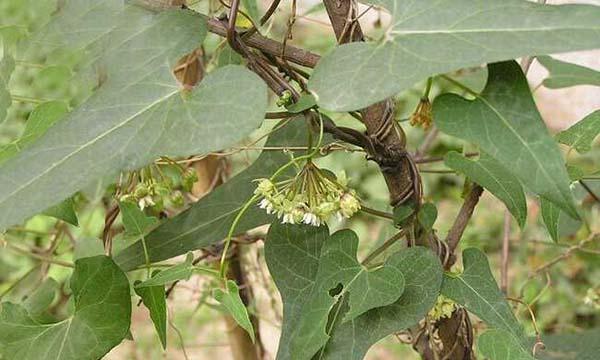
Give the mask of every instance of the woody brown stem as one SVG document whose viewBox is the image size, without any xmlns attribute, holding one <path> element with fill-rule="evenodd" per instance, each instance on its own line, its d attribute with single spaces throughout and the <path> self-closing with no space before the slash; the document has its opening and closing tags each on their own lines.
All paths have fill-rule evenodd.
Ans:
<svg viewBox="0 0 600 360">
<path fill-rule="evenodd" d="M 403 130 L 394 122 L 394 101 L 388 99 L 361 110 L 362 120 L 366 127 L 367 135 L 378 145 L 375 149 L 377 154 L 370 154 L 380 166 L 390 194 L 390 204 L 397 205 L 405 200 L 413 185 L 409 161 L 405 156 L 405 136 Z M 354 8 L 354 1 L 324 0 L 324 4 L 331 22 L 331 24 L 339 43 L 363 41 L 363 34 L 359 23 L 355 21 L 356 15 Z"/>
</svg>

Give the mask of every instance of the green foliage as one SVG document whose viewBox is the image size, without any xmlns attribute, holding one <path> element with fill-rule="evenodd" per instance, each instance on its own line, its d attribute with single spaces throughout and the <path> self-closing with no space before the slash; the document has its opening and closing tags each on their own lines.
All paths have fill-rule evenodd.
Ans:
<svg viewBox="0 0 600 360">
<path fill-rule="evenodd" d="M 434 204 L 430 203 L 425 203 L 421 207 L 417 216 L 419 222 L 425 230 L 430 231 L 433 227 L 438 215 L 437 209 Z"/>
<path fill-rule="evenodd" d="M 574 148 L 580 153 L 585 153 L 590 151 L 594 140 L 600 133 L 600 110 L 596 110 L 588 115 L 572 126 L 556 135 L 556 141 Z"/>
<path fill-rule="evenodd" d="M 289 112 L 294 113 L 300 113 L 315 106 L 316 105 L 316 101 L 315 97 L 311 94 L 302 94 L 298 100 L 298 101 L 290 105 L 286 106 L 286 108 Z"/>
<path fill-rule="evenodd" d="M 336 352 L 349 350 L 351 358 L 360 358 L 373 343 L 391 332 L 388 327 L 411 326 L 410 321 L 415 321 L 412 314 L 407 314 L 407 309 L 414 310 L 416 316 L 428 310 L 435 300 L 439 286 L 440 272 L 439 263 L 422 253 L 408 250 L 394 254 L 377 270 L 367 271 L 355 259 L 358 240 L 352 232 L 345 230 L 330 235 L 326 226 L 316 227 L 301 225 L 288 225 L 273 223 L 268 234 L 265 249 L 266 262 L 282 297 L 284 306 L 284 318 L 277 359 L 309 359 L 324 346 L 324 358 L 344 358 Z M 408 285 L 407 273 L 414 276 L 408 269 L 411 264 L 418 267 L 429 278 L 420 285 L 417 299 L 413 288 L 407 295 Z M 335 337 L 341 332 L 361 325 L 362 331 L 342 340 Z M 350 348 L 338 349 L 338 341 L 351 341 L 360 344 Z M 366 325 L 375 320 L 383 328 L 370 328 Z M 410 281 L 423 281 L 424 277 L 416 280 L 413 276 Z M 386 319 L 393 314 L 397 318 Z"/>
<path fill-rule="evenodd" d="M 593 360 L 597 358 L 600 351 L 600 342 L 598 342 L 600 332 L 600 328 L 594 328 L 589 330 L 570 334 L 560 334 L 544 336 L 542 338 L 545 348 L 539 350 L 539 358 L 545 360 L 565 360 L 569 359 L 586 360 Z"/>
<path fill-rule="evenodd" d="M 285 340 L 280 341 L 280 348 L 284 350 L 288 345 L 292 358 L 309 359 L 327 342 L 330 332 L 327 327 L 328 321 L 334 321 L 338 315 L 343 322 L 350 321 L 371 309 L 391 304 L 399 298 L 404 289 L 404 277 L 397 267 L 394 255 L 381 267 L 371 271 L 363 267 L 356 259 L 358 237 L 351 230 L 342 230 L 329 236 L 327 226 L 317 227 L 317 232 L 313 232 L 311 226 L 286 226 L 273 223 L 267 238 L 266 257 L 267 263 L 274 274 L 275 281 L 286 302 L 296 303 L 302 301 L 302 306 L 297 312 L 285 314 L 283 328 L 292 329 L 290 344 Z M 304 264 L 306 255 L 298 259 L 298 253 L 290 250 L 315 241 L 314 248 L 315 252 L 316 272 L 312 278 L 288 271 L 282 273 L 281 264 Z M 291 289 L 300 277 L 311 280 L 310 285 L 302 288 L 300 294 Z M 343 316 L 334 310 L 336 303 L 344 298 L 348 307 Z M 278 351 L 283 356 L 285 350 Z"/>
<path fill-rule="evenodd" d="M 139 282 L 138 280 L 134 285 L 134 289 L 137 295 L 141 298 L 143 303 L 148 310 L 156 331 L 159 337 L 163 349 L 166 349 L 167 345 L 167 314 L 165 294 L 165 290 L 164 285 L 150 286 L 142 286 L 144 287 L 137 286 Z"/>
<path fill-rule="evenodd" d="M 192 273 L 194 268 L 192 263 L 193 261 L 193 255 L 190 253 L 188 253 L 184 262 L 173 266 L 165 270 L 159 272 L 153 275 L 152 278 L 146 280 L 135 285 L 136 288 L 150 287 L 159 286 L 163 286 L 169 283 L 180 280 L 188 280 Z"/>
<path fill-rule="evenodd" d="M 283 318 L 278 313 L 276 296 L 271 298 L 276 321 L 283 320 L 277 359 L 362 359 L 375 343 L 408 330 L 436 353 L 439 340 L 455 336 L 473 338 L 483 359 L 522 360 L 542 359 L 597 358 L 596 329 L 577 334 L 541 336 L 549 350 L 543 351 L 526 336 L 533 326 L 543 332 L 572 325 L 592 329 L 598 321 L 597 242 L 598 151 L 593 146 L 600 131 L 599 110 L 554 137 L 549 136 L 522 70 L 512 58 L 534 54 L 551 75 L 542 84 L 549 88 L 598 84 L 598 71 L 537 55 L 599 47 L 600 7 L 587 5 L 543 5 L 524 0 L 375 0 L 357 16 L 363 25 L 373 19 L 373 26 L 361 28 L 366 41 L 335 46 L 331 29 L 303 24 L 309 14 L 326 11 L 335 23 L 330 5 L 300 6 L 291 18 L 281 4 L 263 26 L 258 24 L 265 12 L 258 0 L 232 1 L 260 27 L 252 30 L 240 11 L 232 39 L 224 3 L 187 1 L 187 10 L 176 0 L 8 0 L 0 3 L 0 34 L 3 50 L 0 62 L 0 123 L 0 172 L 0 245 L 8 251 L 0 253 L 0 298 L 5 299 L 0 311 L 0 357 L 8 359 L 99 359 L 126 338 L 146 358 L 181 350 L 192 358 L 203 358 L 194 343 L 199 332 L 205 342 L 222 341 L 222 333 L 199 328 L 214 323 L 214 309 L 221 310 L 255 341 L 270 345 L 257 336 L 266 302 L 252 294 L 270 295 L 265 263 L 282 297 Z M 495 256 L 503 231 L 512 240 L 510 244 L 508 294 L 533 305 L 537 321 L 520 324 L 491 273 L 498 263 L 506 271 L 505 257 Z M 165 286 L 194 276 L 187 284 L 194 293 L 168 313 Z M 456 307 L 485 322 L 487 332 L 462 321 L 455 333 L 445 333 Z M 137 322 L 130 331 L 132 295 L 143 302 L 152 321 Z M 540 199 L 541 221 L 527 221 L 526 189 Z M 466 243 L 486 250 L 468 249 L 463 252 L 464 273 L 445 273 L 457 252 Z M 473 182 L 483 186 L 504 204 L 484 196 L 459 203 Z M 432 244 L 450 228 L 464 238 L 456 249 Z M 436 122 L 437 130 L 424 133 L 403 123 L 420 115 Z M 421 180 L 422 198 L 412 199 L 404 175 Z M 390 353 L 406 359 L 412 347 L 384 341 Z M 504 206 L 508 208 L 522 229 L 501 226 Z M 180 341 L 167 345 L 167 323 L 175 329 Z M 235 282 L 225 275 L 232 256 L 237 263 Z M 535 268 L 546 270 L 549 282 L 529 274 Z M 304 22 L 288 34 L 284 19 Z M 389 192 L 405 199 L 385 206 Z M 258 206 L 275 206 L 277 220 Z M 544 241 L 543 221 L 555 243 Z M 153 264 L 187 254 L 184 261 Z M 462 152 L 478 151 L 477 160 L 458 154 Z M 198 200 L 196 188 L 212 189 Z M 415 163 L 398 161 L 407 151 Z M 317 54 L 325 54 L 314 69 L 304 63 L 316 63 Z M 343 31 L 356 35 L 358 22 Z M 328 217 L 340 209 L 339 219 Z"/>
<path fill-rule="evenodd" d="M 4 53 L 2 58 L 0 60 L 0 124 L 5 120 L 7 111 L 11 104 L 12 100 L 8 85 L 10 78 L 15 66 L 14 59 L 8 54 Z"/>
<path fill-rule="evenodd" d="M 143 236 L 152 226 L 156 224 L 157 220 L 155 217 L 148 216 L 142 211 L 139 208 L 136 204 L 129 202 L 120 202 L 119 206 L 126 234 L 133 236 Z"/>
<path fill-rule="evenodd" d="M 558 242 L 559 236 L 559 218 L 562 211 L 552 203 L 544 198 L 540 198 L 541 215 L 544 223 L 551 237 L 554 242 Z"/>
<path fill-rule="evenodd" d="M 226 284 L 227 289 L 225 290 L 218 288 L 214 290 L 214 298 L 219 302 L 226 312 L 230 314 L 233 318 L 249 335 L 253 343 L 255 340 L 254 330 L 247 311 L 246 307 L 240 298 L 239 289 L 236 283 L 232 280 L 228 280 Z"/>
<path fill-rule="evenodd" d="M 389 261 L 387 265 L 394 266 L 403 274 L 405 281 L 404 293 L 394 304 L 373 309 L 354 319 L 336 325 L 329 341 L 322 351 L 322 359 L 349 359 L 356 360 L 363 359 L 369 348 L 384 337 L 417 324 L 427 313 L 435 303 L 438 295 L 442 279 L 442 269 L 438 259 L 430 250 L 418 246 L 400 251 Z"/>
<path fill-rule="evenodd" d="M 258 4 L 258 0 L 242 0 L 242 4 L 247 13 L 250 17 L 253 22 L 257 25 L 259 25 L 260 19 Z"/>
<path fill-rule="evenodd" d="M 74 209 L 74 202 L 72 198 L 68 198 L 57 205 L 49 208 L 44 211 L 43 214 L 62 220 L 74 226 L 78 226 L 78 219 L 76 213 Z"/>
<path fill-rule="evenodd" d="M 0 229 L 16 223 L 48 206 L 52 205 L 95 180 L 115 173 L 121 169 L 132 169 L 146 164 L 161 155 L 175 156 L 195 152 L 206 152 L 220 149 L 239 140 L 260 124 L 266 105 L 266 88 L 257 76 L 242 68 L 233 66 L 221 68 L 208 75 L 190 94 L 184 93 L 171 73 L 169 65 L 173 65 L 178 57 L 198 46 L 205 32 L 203 28 L 204 18 L 187 11 L 168 11 L 156 15 L 127 6 L 124 16 L 128 26 L 117 27 L 118 32 L 106 34 L 111 38 L 110 45 L 102 51 L 102 64 L 106 66 L 106 79 L 99 90 L 82 106 L 70 113 L 67 119 L 57 124 L 38 142 L 4 164 L 1 171 L 11 177 L 0 177 L 0 209 L 10 208 L 19 203 L 18 207 L 0 217 Z M 122 37 L 123 41 L 113 41 L 112 37 Z M 144 45 L 151 40 L 154 45 L 150 48 Z M 130 67 L 122 63 L 144 65 Z M 202 114 L 199 119 L 191 113 Z"/>
<path fill-rule="evenodd" d="M 71 280 L 71 289 L 73 293 L 75 310 L 73 316 L 58 323 L 48 324 L 39 323 L 23 306 L 11 303 L 3 303 L 0 315 L 0 347 L 4 358 L 24 360 L 43 359 L 72 360 L 98 359 L 123 340 L 129 331 L 131 311 L 130 289 L 127 277 L 110 258 L 102 256 L 77 260 Z"/>
<path fill-rule="evenodd" d="M 445 296 L 464 306 L 467 310 L 476 315 L 491 327 L 507 333 L 511 337 L 500 341 L 502 347 L 517 344 L 517 352 L 519 347 L 523 347 L 524 335 L 523 327 L 519 323 L 492 275 L 487 258 L 484 253 L 475 248 L 470 248 L 463 251 L 464 272 L 460 274 L 445 274 L 441 292 Z M 505 351 L 513 351 L 511 348 Z"/>
<path fill-rule="evenodd" d="M 583 66 L 557 60 L 549 56 L 537 56 L 536 59 L 549 71 L 549 76 L 543 80 L 543 85 L 548 88 L 554 89 L 580 85 L 591 85 L 600 86 L 600 72 Z"/>
<path fill-rule="evenodd" d="M 433 105 L 435 123 L 441 131 L 474 143 L 508 170 L 531 190 L 549 200 L 574 217 L 577 215 L 569 187 L 569 178 L 560 152 L 555 142 L 549 134 L 531 96 L 528 84 L 518 64 L 513 61 L 489 65 L 489 78 L 485 90 L 473 100 L 467 100 L 457 95 L 447 94 L 437 97 Z"/>
<path fill-rule="evenodd" d="M 515 338 L 513 334 L 505 330 L 494 329 L 484 332 L 478 339 L 478 348 L 481 353 L 486 359 L 495 360 L 534 360 L 534 357 L 519 343 L 519 339 Z"/>
<path fill-rule="evenodd" d="M 534 54 L 563 52 L 600 47 L 600 39 L 597 35 L 600 12 L 598 6 L 574 5 L 556 6 L 536 4 L 525 0 L 505 0 L 500 3 L 492 0 L 377 0 L 371 2 L 390 10 L 392 17 L 391 27 L 380 42 L 352 43 L 338 47 L 319 62 L 309 82 L 310 89 L 316 93 L 319 105 L 330 110 L 343 111 L 359 109 L 405 90 L 429 76 L 462 68 Z"/>
<path fill-rule="evenodd" d="M 507 208 L 515 218 L 522 229 L 524 227 L 527 215 L 527 206 L 525 194 L 519 181 L 513 174 L 493 158 L 483 153 L 477 161 L 470 160 L 455 152 L 449 152 L 445 158 L 445 164 L 449 167 L 464 174 L 469 178 L 476 182 L 492 193 L 505 204 Z"/>
<path fill-rule="evenodd" d="M 53 101 L 44 103 L 36 107 L 30 114 L 26 124 L 25 128 L 21 137 L 8 144 L 6 144 L 0 147 L 0 164 L 16 154 L 21 150 L 36 142 L 46 131 L 58 121 L 62 119 L 63 115 L 67 113 L 67 107 L 65 103 L 57 101 Z"/>
<path fill-rule="evenodd" d="M 37 316 L 43 312 L 51 305 L 55 298 L 59 285 L 53 278 L 47 278 L 40 285 L 31 295 L 24 300 L 22 305 L 26 312 L 33 317 Z"/>
</svg>

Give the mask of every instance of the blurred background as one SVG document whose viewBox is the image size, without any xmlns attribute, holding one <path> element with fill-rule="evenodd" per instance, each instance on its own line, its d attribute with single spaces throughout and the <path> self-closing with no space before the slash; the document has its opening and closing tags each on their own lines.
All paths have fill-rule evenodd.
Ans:
<svg viewBox="0 0 600 360">
<path fill-rule="evenodd" d="M 533 304 L 538 326 L 545 333 L 576 331 L 600 326 L 600 247 L 598 243 L 571 253 L 546 272 L 527 281 L 530 272 L 560 256 L 592 232 L 600 232 L 600 208 L 585 190 L 576 187 L 573 192 L 588 214 L 585 224 L 564 218 L 560 226 L 561 241 L 553 243 L 541 220 L 537 199 L 528 198 L 528 224 L 521 230 L 511 217 L 505 225 L 505 209 L 502 203 L 488 193 L 484 193 L 461 243 L 462 247 L 474 246 L 483 249 L 490 257 L 494 273 L 498 279 L 502 238 L 506 232 L 510 240 L 509 295 Z M 125 341 L 108 355 L 106 359 L 232 359 L 228 334 L 231 324 L 210 300 L 210 281 L 200 276 L 194 276 L 188 281 L 180 282 L 169 296 L 169 349 L 162 351 L 147 311 L 143 306 L 134 307 L 132 329 L 133 341 Z M 53 100 L 62 101 L 72 109 L 89 96 L 91 90 L 77 73 L 78 54 L 57 52 L 34 63 L 18 62 L 9 83 L 13 100 L 6 121 L 0 124 L 0 146 L 12 143 L 22 134 L 29 115 L 38 104 Z M 81 192 L 74 200 L 80 226 L 73 226 L 44 215 L 35 216 L 22 226 L 11 229 L 3 235 L 5 241 L 32 249 L 43 249 L 58 242 L 57 237 L 65 238 L 55 249 L 56 258 L 71 261 L 76 257 L 102 249 L 101 238 L 112 189 L 107 183 Z M 527 75 L 539 110 L 552 134 L 565 129 L 600 107 L 600 87 L 580 86 L 561 89 L 548 89 L 541 84 L 548 72 L 535 59 Z M 275 359 L 281 319 L 281 302 L 264 263 L 261 240 L 243 248 L 244 269 L 248 274 L 255 301 L 250 310 L 258 317 L 267 359 Z M 62 284 L 68 282 L 69 271 L 46 263 L 42 265 L 25 255 L 4 248 L 0 252 L 0 300 L 18 300 L 39 286 L 45 277 L 50 276 Z M 376 166 L 366 161 L 363 153 L 337 151 L 319 161 L 320 165 L 335 172 L 345 170 L 352 185 L 370 207 L 389 211 L 386 186 Z M 0 34 L 5 48 L 11 48 L 49 20 L 59 0 L 1 0 L 0 5 Z M 422 166 L 426 198 L 438 206 L 438 217 L 435 226 L 440 237 L 444 237 L 461 205 L 464 179 L 450 172 L 440 162 Z M 299 1 L 291 43 L 324 54 L 336 44 L 325 12 L 319 1 Z M 199 176 L 187 204 L 209 192 L 217 176 L 224 180 L 242 170 L 258 156 L 258 150 L 245 150 L 229 156 L 215 155 L 190 163 Z M 387 223 L 366 215 L 360 215 L 347 222 L 334 224 L 332 228 L 350 227 L 359 234 L 362 255 L 393 234 L 395 229 Z M 397 119 L 407 133 L 409 149 L 414 152 L 428 133 L 421 128 L 414 128 L 406 121 L 418 103 L 424 84 L 415 84 L 414 89 L 399 95 Z M 410 348 L 391 335 L 369 350 L 367 359 L 408 359 L 417 358 Z M 388 19 L 384 10 L 360 5 L 362 10 L 368 10 L 361 18 L 361 24 L 369 37 L 376 38 L 382 33 Z M 281 5 L 274 18 L 261 32 L 272 39 L 283 39 L 291 12 L 291 2 L 286 0 Z M 583 155 L 568 152 L 568 162 L 586 169 L 586 173 L 597 174 L 600 169 L 600 146 L 597 138 L 591 151 Z M 600 50 L 556 55 L 555 58 L 600 70 Z M 481 67 L 452 74 L 476 90 L 484 87 L 487 72 Z M 449 150 L 463 150 L 463 142 L 440 134 L 432 146 L 431 155 L 443 155 Z M 59 318 L 68 312 L 68 289 L 62 287 L 50 311 Z M 222 8 L 217 0 L 188 0 L 188 6 L 205 12 L 222 13 Z M 210 34 L 205 45 L 208 59 L 222 57 L 219 38 Z M 336 122 L 360 129 L 361 125 L 347 115 L 330 114 Z M 515 307 L 517 314 L 531 333 L 532 327 L 526 307 Z M 446 83 L 435 81 L 432 95 L 454 90 Z M 244 143 L 251 144 L 269 131 L 272 124 L 267 124 Z M 596 194 L 600 194 L 600 176 L 588 180 L 589 185 Z M 115 248 L 124 247 L 130 240 L 116 235 Z M 548 3 L 586 2 L 600 5 L 600 1 L 548 1 Z M 258 1 L 259 10 L 264 11 L 269 2 Z M 169 215 L 177 213 L 178 209 L 168 209 Z M 259 236 L 267 229 L 256 229 Z"/>
</svg>

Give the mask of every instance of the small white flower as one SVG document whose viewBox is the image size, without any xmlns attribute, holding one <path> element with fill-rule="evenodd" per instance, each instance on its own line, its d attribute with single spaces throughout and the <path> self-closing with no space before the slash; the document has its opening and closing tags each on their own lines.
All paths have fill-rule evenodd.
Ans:
<svg viewBox="0 0 600 360">
<path fill-rule="evenodd" d="M 155 204 L 151 196 L 150 197 L 149 195 L 142 198 L 138 201 L 138 205 L 141 210 L 143 210 L 147 207 L 150 207 L 155 205 Z"/>
<path fill-rule="evenodd" d="M 267 214 L 270 214 L 275 213 L 274 207 L 273 203 L 269 200 L 265 198 L 259 202 L 259 207 L 266 210 Z"/>
<path fill-rule="evenodd" d="M 275 185 L 268 179 L 261 179 L 257 187 L 254 192 L 256 194 L 267 196 L 271 194 L 275 189 Z"/>
<path fill-rule="evenodd" d="M 303 222 L 308 225 L 316 226 L 320 226 L 321 224 L 321 222 L 317 215 L 313 213 L 307 212 L 303 217 Z"/>
<path fill-rule="evenodd" d="M 301 223 L 303 220 L 305 213 L 304 209 L 302 207 L 298 206 L 291 211 L 290 215 L 295 223 Z"/>
<path fill-rule="evenodd" d="M 292 214 L 286 214 L 282 216 L 284 217 L 283 218 L 282 222 L 283 224 L 290 223 L 288 224 L 293 224 L 295 223 Z"/>
<path fill-rule="evenodd" d="M 271 205 L 269 200 L 265 198 L 264 198 L 260 201 L 259 206 L 261 209 L 265 209 L 269 207 Z"/>
</svg>

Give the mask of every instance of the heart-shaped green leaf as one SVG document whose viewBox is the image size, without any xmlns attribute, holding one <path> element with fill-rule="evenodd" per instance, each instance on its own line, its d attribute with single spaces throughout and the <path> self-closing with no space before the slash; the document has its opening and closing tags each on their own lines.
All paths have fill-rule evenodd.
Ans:
<svg viewBox="0 0 600 360">
<path fill-rule="evenodd" d="M 320 359 L 337 359 L 360 360 L 364 358 L 369 348 L 384 337 L 417 324 L 424 317 L 434 304 L 438 296 L 442 278 L 442 268 L 436 255 L 428 249 L 420 247 L 412 247 L 396 253 L 388 260 L 387 264 L 396 267 L 405 277 L 405 287 L 402 296 L 396 301 L 389 305 L 372 309 L 352 320 L 334 325 L 331 337 L 320 353 Z"/>
<path fill-rule="evenodd" d="M 408 89 L 429 76 L 462 68 L 529 55 L 534 55 L 596 48 L 600 47 L 600 7 L 587 5 L 542 5 L 523 0 L 373 0 L 369 3 L 383 6 L 392 14 L 391 26 L 385 33 L 385 38 L 376 43 L 355 43 L 339 46 L 321 60 L 311 76 L 309 87 L 316 95 L 319 105 L 330 110 L 343 111 L 359 109 Z"/>
<path fill-rule="evenodd" d="M 104 255 L 77 260 L 71 280 L 71 288 L 73 292 L 75 311 L 72 317 L 57 323 L 49 324 L 36 322 L 22 305 L 3 303 L 0 315 L 0 348 L 4 359 L 27 360 L 98 360 L 126 337 L 129 331 L 131 312 L 131 303 L 129 283 L 127 278 L 120 268 L 109 258 Z"/>
<path fill-rule="evenodd" d="M 248 333 L 253 343 L 255 340 L 255 336 L 253 326 L 250 320 L 246 307 L 242 301 L 239 292 L 239 288 L 233 280 L 228 280 L 226 284 L 227 288 L 226 290 L 220 289 L 218 288 L 214 290 L 214 297 L 221 305 L 226 312 L 230 314 L 235 321 Z"/>
</svg>

